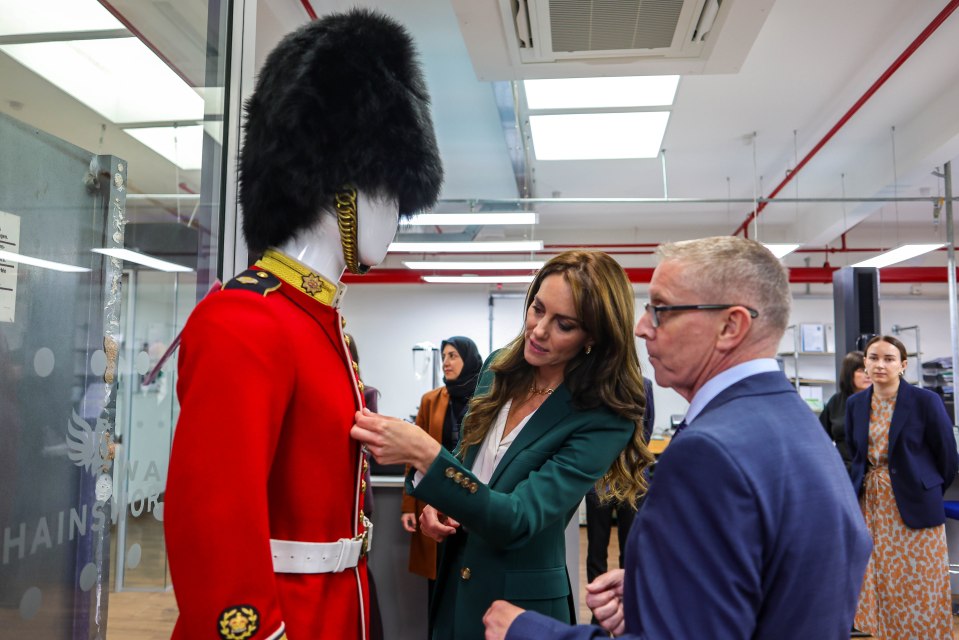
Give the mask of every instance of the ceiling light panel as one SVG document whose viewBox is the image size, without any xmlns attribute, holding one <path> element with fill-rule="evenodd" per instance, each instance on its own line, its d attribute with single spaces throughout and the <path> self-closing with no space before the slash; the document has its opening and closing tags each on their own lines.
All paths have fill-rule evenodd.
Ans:
<svg viewBox="0 0 959 640">
<path fill-rule="evenodd" d="M 112 122 L 120 124 L 127 123 L 182 121 L 195 122 L 203 119 L 204 100 L 138 39 L 131 37 L 112 39 L 1 45 L 0 49 L 28 68 Z"/>
<path fill-rule="evenodd" d="M 202 163 L 202 151 L 204 128 L 201 124 L 192 126 L 174 127 L 127 128 L 123 130 L 184 170 L 200 170 Z"/>
<path fill-rule="evenodd" d="M 193 272 L 191 268 L 162 260 L 154 257 L 127 249 L 117 248 L 93 248 L 93 252 L 120 259 L 125 261 L 134 263 L 165 272 Z"/>
<path fill-rule="evenodd" d="M 389 247 L 390 252 L 400 253 L 404 252 L 411 253 L 480 253 L 522 251 L 539 251 L 543 249 L 543 241 L 505 241 L 501 242 L 394 242 Z"/>
<path fill-rule="evenodd" d="M 433 213 L 419 214 L 402 223 L 409 226 L 439 226 L 443 225 L 454 226 L 487 225 L 532 225 L 538 223 L 538 214 L 524 212 L 520 213 L 514 212 L 503 213 L 484 212 L 480 213 Z"/>
<path fill-rule="evenodd" d="M 446 261 L 404 261 L 403 263 L 407 268 L 417 270 L 456 270 L 460 271 L 503 270 L 538 270 L 544 265 L 544 261 L 483 262 L 475 261 L 462 261 L 458 262 Z"/>
<path fill-rule="evenodd" d="M 575 109 L 665 106 L 672 105 L 678 85 L 679 75 L 667 76 L 605 77 L 562 79 L 528 80 L 524 81 L 528 108 L 532 110 L 549 109 Z"/>
<path fill-rule="evenodd" d="M 579 160 L 653 158 L 659 155 L 669 116 L 669 111 L 650 112 L 539 115 L 529 117 L 536 160 Z"/>
<path fill-rule="evenodd" d="M 801 246 L 800 244 L 782 243 L 763 243 L 763 245 L 773 253 L 775 257 L 780 259 L 793 252 Z"/>
<path fill-rule="evenodd" d="M 91 269 L 32 257 L 4 250 L 0 250 L 0 261 L 15 263 L 53 270 L 63 272 L 79 273 L 90 272 Z"/>
<path fill-rule="evenodd" d="M 454 284 L 530 284 L 533 280 L 535 276 L 530 275 L 528 276 L 423 276 L 422 279 L 429 283 Z"/>
<path fill-rule="evenodd" d="M 44 0 L 41 9 L 34 3 L 21 0 L 0 0 L 0 36 L 40 33 L 52 33 L 125 29 L 124 25 L 117 20 L 97 0 Z"/>
<path fill-rule="evenodd" d="M 910 244 L 902 246 L 861 262 L 851 265 L 854 267 L 867 267 L 880 268 L 910 259 L 929 252 L 937 250 L 943 247 L 943 243 L 936 244 Z"/>
</svg>

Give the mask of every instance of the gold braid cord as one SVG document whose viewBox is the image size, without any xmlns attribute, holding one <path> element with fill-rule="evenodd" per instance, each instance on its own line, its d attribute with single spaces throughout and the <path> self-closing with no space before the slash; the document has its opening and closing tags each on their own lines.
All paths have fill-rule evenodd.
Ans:
<svg viewBox="0 0 959 640">
<path fill-rule="evenodd" d="M 350 187 L 345 187 L 335 194 L 335 204 L 342 248 L 346 266 L 350 273 L 363 275 L 368 272 L 369 268 L 359 263 L 357 233 L 358 228 L 357 197 L 357 189 Z"/>
</svg>

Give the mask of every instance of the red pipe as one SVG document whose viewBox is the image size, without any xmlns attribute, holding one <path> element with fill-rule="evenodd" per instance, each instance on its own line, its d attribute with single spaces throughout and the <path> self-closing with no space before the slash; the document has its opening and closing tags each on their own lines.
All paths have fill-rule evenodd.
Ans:
<svg viewBox="0 0 959 640">
<path fill-rule="evenodd" d="M 959 6 L 959 0 L 951 0 L 946 6 L 906 49 L 899 56 L 825 135 L 786 176 L 766 198 L 772 199 L 779 193 L 806 164 L 846 123 L 932 34 Z M 732 235 L 738 235 L 742 230 L 744 237 L 748 237 L 748 225 L 768 204 L 764 201 L 754 209 Z"/>
<path fill-rule="evenodd" d="M 317 15 L 312 6 L 309 0 L 301 0 L 301 3 L 311 20 L 317 20 Z"/>
<path fill-rule="evenodd" d="M 342 282 L 349 285 L 360 284 L 426 284 L 421 278 L 425 275 L 463 275 L 476 272 L 460 271 L 429 272 L 398 268 L 374 268 L 371 272 L 363 276 L 344 274 Z M 947 279 L 947 269 L 943 267 L 885 267 L 880 272 L 880 281 L 885 284 L 900 283 L 945 283 Z M 836 267 L 796 267 L 789 269 L 791 284 L 831 284 Z M 633 284 L 649 284 L 654 268 L 626 268 L 625 271 Z M 482 275 L 515 275 L 530 274 L 528 270 L 501 270 L 494 272 L 487 272 Z"/>
</svg>

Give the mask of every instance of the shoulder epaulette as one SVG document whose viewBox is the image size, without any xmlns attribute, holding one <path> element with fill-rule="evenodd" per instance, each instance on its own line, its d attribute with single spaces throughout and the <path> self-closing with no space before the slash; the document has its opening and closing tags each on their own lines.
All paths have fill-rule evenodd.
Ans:
<svg viewBox="0 0 959 640">
<path fill-rule="evenodd" d="M 223 285 L 222 290 L 238 289 L 253 292 L 265 296 L 274 291 L 278 290 L 281 285 L 281 280 L 276 276 L 266 271 L 258 269 L 248 269 L 235 277 Z"/>
</svg>

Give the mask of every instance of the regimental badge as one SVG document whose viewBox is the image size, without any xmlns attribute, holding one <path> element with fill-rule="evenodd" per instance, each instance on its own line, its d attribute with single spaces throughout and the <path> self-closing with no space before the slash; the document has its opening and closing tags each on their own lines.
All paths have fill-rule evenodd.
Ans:
<svg viewBox="0 0 959 640">
<path fill-rule="evenodd" d="M 218 624 L 218 633 L 223 640 L 245 640 L 254 636 L 259 629 L 259 613 L 252 605 L 236 605 L 225 609 L 221 614 Z"/>
<path fill-rule="evenodd" d="M 313 273 L 302 275 L 302 287 L 304 291 L 310 295 L 314 296 L 323 292 L 325 287 L 325 283 L 322 277 Z"/>
</svg>

